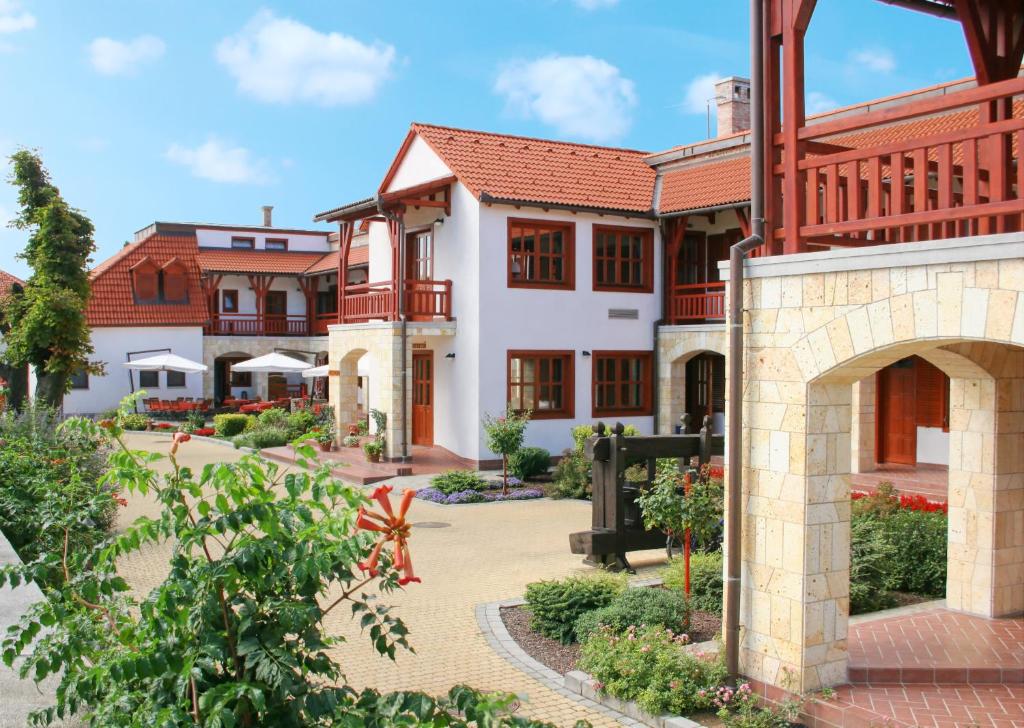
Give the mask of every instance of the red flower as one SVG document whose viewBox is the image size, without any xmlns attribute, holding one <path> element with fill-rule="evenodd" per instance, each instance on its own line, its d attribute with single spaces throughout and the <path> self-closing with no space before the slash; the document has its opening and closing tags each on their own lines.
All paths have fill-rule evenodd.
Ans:
<svg viewBox="0 0 1024 728">
<path fill-rule="evenodd" d="M 394 490 L 388 485 L 382 485 L 374 490 L 371 497 L 379 503 L 384 513 L 383 515 L 363 508 L 359 510 L 356 523 L 358 528 L 380 534 L 367 560 L 358 563 L 358 567 L 372 576 L 380 574 L 377 568 L 381 552 L 388 542 L 392 542 L 394 555 L 393 562 L 395 568 L 404 574 L 399 580 L 400 585 L 421 581 L 414 573 L 408 545 L 410 526 L 405 517 L 415 493 L 411 488 L 405 490 L 396 516 L 388 495 Z"/>
<path fill-rule="evenodd" d="M 189 441 L 192 436 L 186 433 L 178 432 L 174 434 L 172 445 L 170 451 L 171 455 L 175 454 L 180 444 Z"/>
</svg>

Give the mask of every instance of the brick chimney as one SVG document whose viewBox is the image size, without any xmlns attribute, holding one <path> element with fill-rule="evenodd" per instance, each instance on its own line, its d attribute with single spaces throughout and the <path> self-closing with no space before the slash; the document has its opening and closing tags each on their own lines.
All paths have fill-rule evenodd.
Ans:
<svg viewBox="0 0 1024 728">
<path fill-rule="evenodd" d="M 272 227 L 272 214 L 273 206 L 269 205 L 262 206 L 263 222 L 263 227 Z M 749 111 L 748 113 L 748 119 L 749 117 Z"/>
<path fill-rule="evenodd" d="M 721 137 L 750 129 L 750 79 L 730 76 L 715 83 L 715 92 L 717 108 L 717 136 Z"/>
</svg>

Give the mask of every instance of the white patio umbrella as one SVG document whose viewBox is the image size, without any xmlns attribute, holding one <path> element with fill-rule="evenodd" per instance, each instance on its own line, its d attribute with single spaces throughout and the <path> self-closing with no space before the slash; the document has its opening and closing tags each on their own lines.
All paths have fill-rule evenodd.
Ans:
<svg viewBox="0 0 1024 728">
<path fill-rule="evenodd" d="M 302 372 L 310 368 L 310 363 L 275 352 L 231 365 L 233 371 L 265 373 L 290 372 Z"/>
<path fill-rule="evenodd" d="M 206 365 L 192 361 L 177 355 L 169 353 L 126 362 L 123 366 L 133 370 L 148 371 L 170 371 L 186 373 L 199 373 L 209 369 Z"/>
<path fill-rule="evenodd" d="M 303 378 L 316 378 L 329 376 L 329 368 L 327 364 L 310 368 L 302 372 Z"/>
</svg>

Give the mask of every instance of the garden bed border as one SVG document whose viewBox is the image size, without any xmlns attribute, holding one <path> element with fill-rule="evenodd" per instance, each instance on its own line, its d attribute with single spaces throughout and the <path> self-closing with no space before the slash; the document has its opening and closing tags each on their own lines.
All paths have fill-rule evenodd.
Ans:
<svg viewBox="0 0 1024 728">
<path fill-rule="evenodd" d="M 490 646 L 502 658 L 546 687 L 588 708 L 615 719 L 625 726 L 650 726 L 654 728 L 702 728 L 701 724 L 684 717 L 671 715 L 653 716 L 645 712 L 634 702 L 620 700 L 596 690 L 595 683 L 587 673 L 577 670 L 571 671 L 564 676 L 544 665 L 526 653 L 512 637 L 503 623 L 500 612 L 502 608 L 523 606 L 526 600 L 522 598 L 512 598 L 478 605 L 475 611 L 479 628 Z M 661 585 L 662 580 L 657 578 L 635 580 L 629 584 L 631 588 Z"/>
</svg>

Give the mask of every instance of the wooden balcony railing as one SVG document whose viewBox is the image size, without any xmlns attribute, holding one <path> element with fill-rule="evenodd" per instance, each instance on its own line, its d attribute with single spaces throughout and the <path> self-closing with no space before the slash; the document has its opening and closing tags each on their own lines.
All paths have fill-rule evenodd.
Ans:
<svg viewBox="0 0 1024 728">
<path fill-rule="evenodd" d="M 316 313 L 313 323 L 313 335 L 328 335 L 328 326 L 339 322 L 339 318 L 337 312 Z"/>
<path fill-rule="evenodd" d="M 799 210 L 798 241 L 786 240 L 786 250 L 794 252 L 810 246 L 853 245 L 920 241 L 1024 229 L 1024 165 L 1020 164 L 1024 141 L 1024 77 L 996 83 L 809 125 L 799 130 L 801 153 L 796 180 L 784 179 L 784 162 L 774 167 L 777 195 L 799 194 L 798 206 L 786 205 L 786 211 Z M 774 233 L 776 240 L 792 237 L 795 227 L 779 220 Z M 902 131 L 898 125 L 925 117 L 935 121 L 919 129 Z M 885 143 L 870 145 L 874 130 Z"/>
<path fill-rule="evenodd" d="M 398 297 L 392 281 L 347 286 L 342 305 L 343 311 L 339 321 L 343 323 L 358 323 L 374 320 L 398 320 Z M 451 281 L 407 280 L 404 285 L 406 315 L 412 320 L 451 319 Z"/>
<path fill-rule="evenodd" d="M 708 282 L 692 284 L 678 284 L 673 287 L 669 310 L 669 323 L 674 324 L 682 324 L 708 321 L 725 320 L 725 282 Z"/>
<path fill-rule="evenodd" d="M 204 333 L 208 335 L 251 336 L 309 336 L 309 328 L 305 315 L 270 315 L 248 314 L 229 314 L 219 313 L 214 316 L 204 329 Z"/>
</svg>

